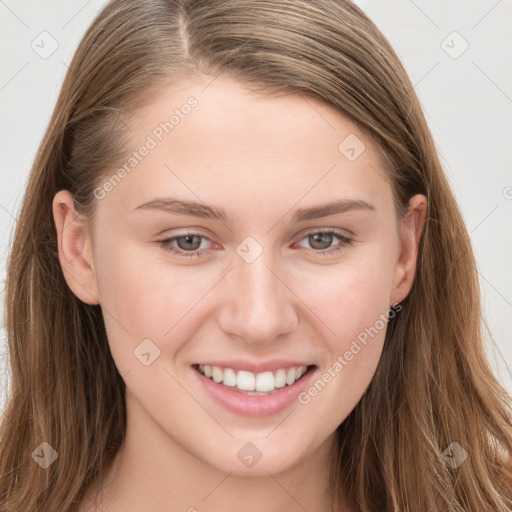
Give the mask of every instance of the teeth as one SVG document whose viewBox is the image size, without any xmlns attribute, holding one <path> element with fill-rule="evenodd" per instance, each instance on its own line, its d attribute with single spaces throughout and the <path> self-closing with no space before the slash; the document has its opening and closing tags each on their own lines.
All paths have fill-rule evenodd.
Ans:
<svg viewBox="0 0 512 512">
<path fill-rule="evenodd" d="M 285 386 L 286 384 L 286 372 L 284 369 L 280 369 L 276 372 L 275 379 L 275 387 L 277 388 L 281 388 Z"/>
<path fill-rule="evenodd" d="M 244 371 L 238 371 L 237 376 L 236 385 L 240 390 L 251 391 L 255 391 L 255 376 L 252 372 Z M 223 370 L 218 369 L 221 371 Z"/>
<path fill-rule="evenodd" d="M 296 372 L 295 368 L 290 368 L 287 374 L 286 379 L 286 384 L 290 385 L 294 383 L 295 381 Z"/>
<path fill-rule="evenodd" d="M 212 377 L 214 381 L 214 382 L 218 383 L 223 381 L 223 372 L 220 368 L 216 367 L 212 367 Z"/>
<path fill-rule="evenodd" d="M 236 372 L 229 368 L 228 368 L 224 370 L 223 380 L 223 384 L 227 386 L 231 386 L 232 387 L 237 386 L 237 376 Z"/>
<path fill-rule="evenodd" d="M 275 381 L 273 373 L 269 371 L 261 373 L 256 376 L 256 390 L 261 392 L 265 392 L 272 391 L 275 387 Z"/>
<path fill-rule="evenodd" d="M 291 385 L 304 375 L 307 370 L 306 366 L 287 368 L 289 369 L 279 369 L 275 373 L 268 371 L 257 374 L 247 371 L 241 370 L 237 371 L 230 368 L 223 368 L 206 365 L 198 365 L 198 370 L 208 378 L 212 378 L 214 382 L 219 383 L 229 387 L 235 387 L 249 395 L 256 396 L 266 395 L 278 388 L 282 388 L 287 385 Z"/>
</svg>

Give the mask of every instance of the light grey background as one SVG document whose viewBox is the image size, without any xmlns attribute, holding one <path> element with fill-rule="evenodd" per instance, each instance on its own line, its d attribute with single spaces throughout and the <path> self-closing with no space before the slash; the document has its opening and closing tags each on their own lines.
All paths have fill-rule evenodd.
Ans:
<svg viewBox="0 0 512 512">
<path fill-rule="evenodd" d="M 512 177 L 511 173 L 512 117 L 512 49 L 510 33 L 512 16 L 512 2 L 508 0 L 399 0 L 395 1 L 359 0 L 357 4 L 369 15 L 393 45 L 411 77 L 437 144 L 441 159 L 460 205 L 476 252 L 486 317 L 497 343 L 488 347 L 490 360 L 501 382 L 512 393 L 512 324 Z M 0 116 L 1 122 L 0 155 L 0 309 L 3 318 L 3 288 L 6 261 L 28 174 L 38 146 L 53 109 L 67 66 L 81 37 L 97 12 L 107 2 L 95 0 L 44 0 L 0 0 Z M 0 412 L 9 378 L 6 367 L 5 332 L 1 318 L 0 326 Z"/>
</svg>

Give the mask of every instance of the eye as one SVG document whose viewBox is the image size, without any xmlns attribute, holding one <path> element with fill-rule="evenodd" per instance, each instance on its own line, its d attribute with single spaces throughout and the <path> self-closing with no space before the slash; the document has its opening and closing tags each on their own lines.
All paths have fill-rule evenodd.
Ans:
<svg viewBox="0 0 512 512">
<path fill-rule="evenodd" d="M 315 253 L 322 255 L 335 253 L 353 244 L 353 240 L 340 232 L 333 230 L 327 230 L 323 231 L 313 231 L 303 237 L 300 241 L 307 239 Z M 163 249 L 179 256 L 188 257 L 201 257 L 204 253 L 209 251 L 209 249 L 199 250 L 203 241 L 211 241 L 202 234 L 187 233 L 186 234 L 158 241 L 157 242 Z M 329 248 L 335 239 L 339 240 L 338 244 L 332 248 Z"/>
<path fill-rule="evenodd" d="M 158 244 L 162 246 L 166 250 L 171 252 L 171 253 L 186 257 L 201 256 L 205 251 L 197 251 L 201 245 L 201 239 L 210 240 L 203 235 L 191 233 L 186 234 L 171 238 L 157 241 Z M 173 244 L 175 241 L 178 246 L 177 250 Z"/>
<path fill-rule="evenodd" d="M 323 255 L 327 254 L 328 255 L 332 254 L 344 249 L 346 246 L 350 246 L 353 244 L 353 240 L 342 233 L 335 230 L 327 230 L 323 231 L 312 231 L 300 240 L 306 240 L 310 243 L 313 250 L 318 254 Z M 332 243 L 337 238 L 340 242 L 332 248 L 330 248 Z"/>
</svg>

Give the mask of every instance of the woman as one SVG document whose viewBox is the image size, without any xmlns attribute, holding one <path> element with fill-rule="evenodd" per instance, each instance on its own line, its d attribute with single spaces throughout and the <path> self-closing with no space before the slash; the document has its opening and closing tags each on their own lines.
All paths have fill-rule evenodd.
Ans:
<svg viewBox="0 0 512 512">
<path fill-rule="evenodd" d="M 244 0 L 196 1 L 114 0 L 98 16 L 77 48 L 30 176 L 9 263 L 7 286 L 7 328 L 12 370 L 12 392 L 2 424 L 0 466 L 1 511 L 269 510 L 366 511 L 512 511 L 512 439 L 509 397 L 495 379 L 485 358 L 477 275 L 468 234 L 445 177 L 413 87 L 390 44 L 359 8 L 349 2 Z"/>
</svg>

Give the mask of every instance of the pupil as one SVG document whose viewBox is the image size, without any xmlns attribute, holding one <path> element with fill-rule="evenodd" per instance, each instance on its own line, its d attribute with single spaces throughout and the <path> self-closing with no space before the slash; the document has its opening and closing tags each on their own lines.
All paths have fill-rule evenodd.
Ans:
<svg viewBox="0 0 512 512">
<path fill-rule="evenodd" d="M 324 241 L 324 246 L 320 247 L 318 247 L 316 248 L 323 249 L 329 247 L 331 240 L 329 239 L 333 236 L 327 233 L 318 233 L 311 236 L 313 236 L 314 243 L 311 245 L 315 246 L 313 245 L 319 241 L 316 239 L 320 238 L 320 243 L 322 246 L 321 238 L 324 237 L 328 237 L 328 241 L 326 246 Z"/>
<path fill-rule="evenodd" d="M 185 240 L 185 242 L 186 248 L 191 249 L 196 249 L 196 247 L 188 247 L 189 244 L 193 244 L 193 239 L 195 238 L 199 238 L 195 235 L 186 235 L 180 238 Z M 196 244 L 197 246 L 197 241 Z"/>
</svg>

